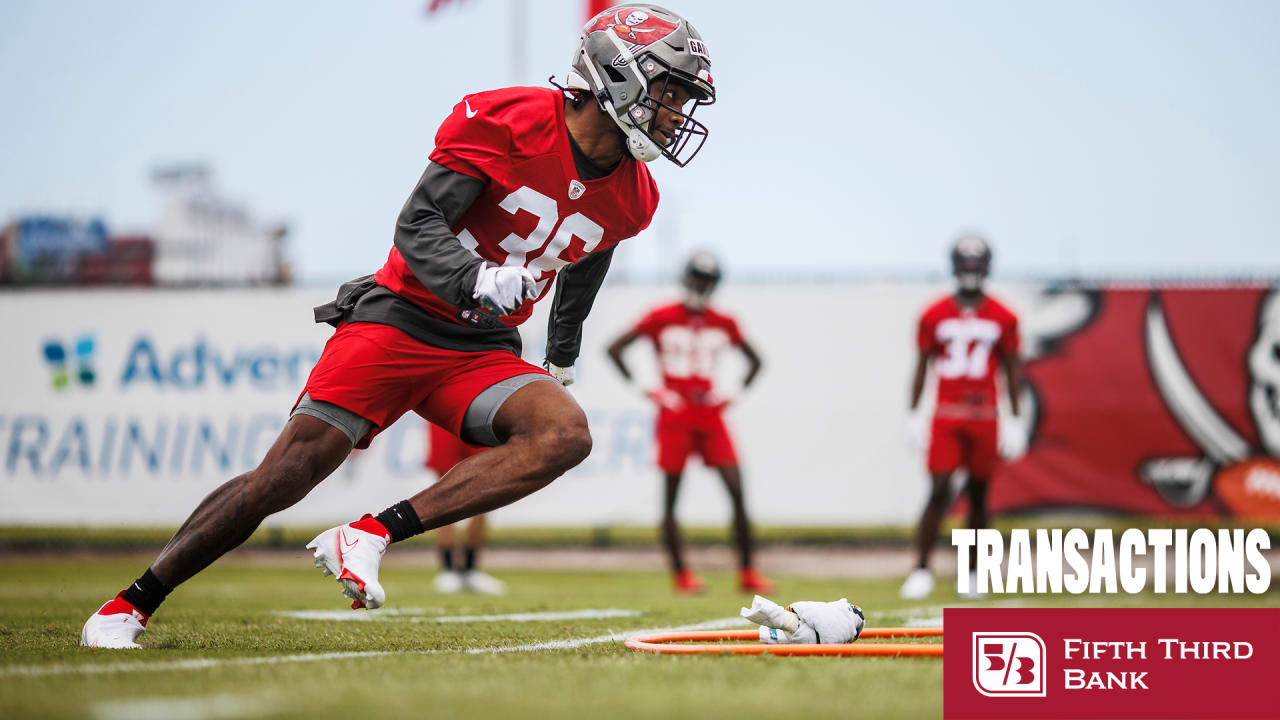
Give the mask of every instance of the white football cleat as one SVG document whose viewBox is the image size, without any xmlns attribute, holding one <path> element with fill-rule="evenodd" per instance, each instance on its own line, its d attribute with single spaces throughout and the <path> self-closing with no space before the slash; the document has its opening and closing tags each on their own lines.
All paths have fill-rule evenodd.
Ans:
<svg viewBox="0 0 1280 720">
<path fill-rule="evenodd" d="M 900 594 L 901 599 L 914 600 L 923 599 L 930 595 L 934 587 L 934 576 L 927 568 L 917 568 L 910 573 L 901 587 Z"/>
<path fill-rule="evenodd" d="M 123 599 L 116 597 L 106 603 L 93 615 L 83 625 L 80 645 L 86 647 L 112 649 L 138 649 L 142 647 L 134 641 L 145 629 L 148 617 Z"/>
<path fill-rule="evenodd" d="M 463 590 L 464 584 L 461 572 L 454 570 L 443 570 L 433 579 L 433 585 L 435 592 L 442 594 L 457 594 Z"/>
<path fill-rule="evenodd" d="M 324 531 L 305 547 L 314 550 L 315 565 L 324 571 L 324 575 L 334 575 L 343 586 L 343 595 L 353 600 L 352 609 L 374 609 L 384 605 L 387 595 L 378 580 L 380 563 L 389 543 L 389 538 L 361 530 L 347 524 Z"/>
<path fill-rule="evenodd" d="M 469 591 L 489 595 L 504 595 L 507 591 L 506 584 L 490 575 L 479 570 L 473 569 L 462 574 L 462 583 L 464 588 Z"/>
<path fill-rule="evenodd" d="M 980 599 L 985 597 L 985 593 L 978 591 L 978 575 L 976 571 L 969 572 L 969 592 L 957 592 L 958 596 L 967 599 Z"/>
</svg>

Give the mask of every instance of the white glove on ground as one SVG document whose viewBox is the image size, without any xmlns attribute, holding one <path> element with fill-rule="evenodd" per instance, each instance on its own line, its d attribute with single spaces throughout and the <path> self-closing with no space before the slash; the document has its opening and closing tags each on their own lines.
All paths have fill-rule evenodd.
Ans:
<svg viewBox="0 0 1280 720">
<path fill-rule="evenodd" d="M 783 608 L 758 594 L 753 600 L 752 608 L 741 608 L 741 616 L 760 625 L 760 641 L 769 644 L 836 644 L 854 642 L 865 626 L 865 619 L 861 610 L 844 599 L 828 603 L 818 602 L 795 602 L 788 608 Z"/>
<path fill-rule="evenodd" d="M 528 299 L 536 295 L 536 279 L 526 267 L 499 266 L 484 264 L 478 273 L 473 294 L 483 312 L 496 317 L 514 312 Z"/>
<path fill-rule="evenodd" d="M 1009 416 L 1000 419 L 998 429 L 998 447 L 1000 455 L 1006 460 L 1014 460 L 1025 454 L 1028 444 L 1028 431 L 1021 419 L 1015 416 Z"/>
<path fill-rule="evenodd" d="M 904 425 L 904 433 L 908 450 L 914 454 L 923 453 L 926 448 L 928 439 L 928 419 L 924 412 L 917 410 L 909 412 Z"/>
<path fill-rule="evenodd" d="M 816 642 L 823 644 L 833 644 L 850 643 L 857 639 L 865 626 L 865 618 L 860 608 L 848 602 L 847 597 L 834 602 L 793 602 L 790 607 L 793 612 L 798 615 L 803 625 L 812 627 L 818 638 Z"/>
<path fill-rule="evenodd" d="M 575 382 L 576 376 L 575 367 L 571 365 L 567 367 L 561 367 L 547 361 L 546 368 L 550 375 L 563 386 L 570 386 Z"/>
</svg>

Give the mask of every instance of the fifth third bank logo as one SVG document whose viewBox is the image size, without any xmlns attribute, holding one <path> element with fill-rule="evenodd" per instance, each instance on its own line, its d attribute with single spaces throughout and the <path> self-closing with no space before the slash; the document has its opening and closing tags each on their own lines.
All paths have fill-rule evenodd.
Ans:
<svg viewBox="0 0 1280 720">
<path fill-rule="evenodd" d="M 1042 697 L 1046 696 L 1045 644 L 1038 635 L 1028 632 L 974 632 L 972 636 L 973 650 L 973 683 L 978 692 L 988 697 Z"/>
</svg>

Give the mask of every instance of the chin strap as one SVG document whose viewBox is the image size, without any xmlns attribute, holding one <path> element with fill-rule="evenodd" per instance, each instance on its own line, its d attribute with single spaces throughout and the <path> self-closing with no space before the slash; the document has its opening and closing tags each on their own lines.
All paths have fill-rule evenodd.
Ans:
<svg viewBox="0 0 1280 720">
<path fill-rule="evenodd" d="M 661 156 L 661 150 L 653 140 L 643 131 L 628 120 L 622 119 L 618 114 L 611 97 L 595 96 L 601 107 L 613 120 L 626 136 L 628 152 L 636 159 L 648 163 Z M 626 62 L 625 65 L 636 75 L 640 82 L 642 96 L 648 92 L 648 82 L 636 66 L 637 61 L 633 53 L 612 33 L 608 33 L 610 38 Z M 584 64 L 598 88 L 606 87 L 584 47 L 582 53 Z M 568 85 L 573 86 L 573 80 L 570 76 Z"/>
</svg>

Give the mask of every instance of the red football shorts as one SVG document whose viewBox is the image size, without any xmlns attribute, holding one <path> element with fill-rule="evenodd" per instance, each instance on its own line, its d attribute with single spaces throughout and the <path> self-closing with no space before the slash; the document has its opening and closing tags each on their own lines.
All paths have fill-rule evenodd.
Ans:
<svg viewBox="0 0 1280 720">
<path fill-rule="evenodd" d="M 426 468 L 432 471 L 438 476 L 442 476 L 461 461 L 487 449 L 486 447 L 468 444 L 441 427 L 433 423 L 428 423 L 428 453 L 425 463 Z"/>
<path fill-rule="evenodd" d="M 997 425 L 996 419 L 959 419 L 934 417 L 928 456 L 928 469 L 931 474 L 948 474 L 962 467 L 967 467 L 970 477 L 983 479 L 990 478 L 998 462 Z"/>
<path fill-rule="evenodd" d="M 660 408 L 656 426 L 656 435 L 658 450 L 658 465 L 663 472 L 670 474 L 681 474 L 689 455 L 697 453 L 708 467 L 723 467 L 736 465 L 738 461 L 735 450 L 722 416 L 722 408 L 690 406 L 677 411 Z"/>
<path fill-rule="evenodd" d="M 369 420 L 375 427 L 354 446 L 366 449 L 373 437 L 410 410 L 455 434 L 459 432 L 466 411 L 476 396 L 495 383 L 519 375 L 546 371 L 522 360 L 511 352 L 498 350 L 475 352 L 454 351 L 430 346 L 391 326 L 375 323 L 341 323 L 327 343 L 321 357 L 311 372 L 303 392 L 315 400 L 331 403 Z"/>
</svg>

